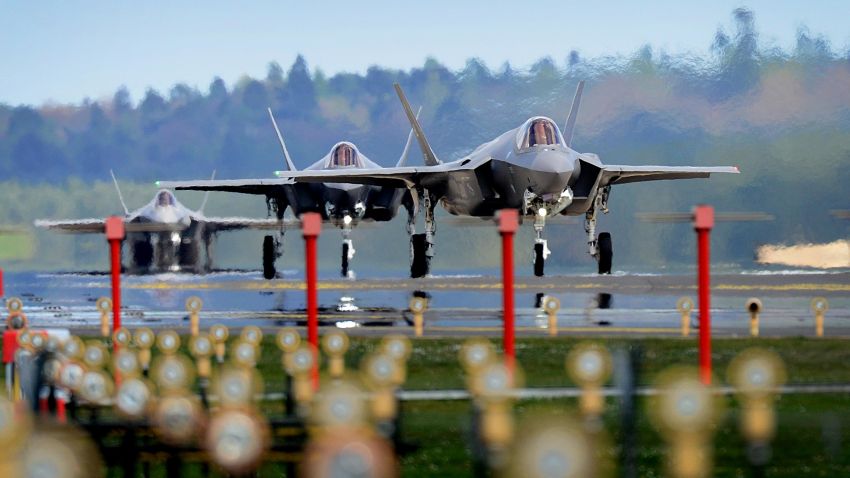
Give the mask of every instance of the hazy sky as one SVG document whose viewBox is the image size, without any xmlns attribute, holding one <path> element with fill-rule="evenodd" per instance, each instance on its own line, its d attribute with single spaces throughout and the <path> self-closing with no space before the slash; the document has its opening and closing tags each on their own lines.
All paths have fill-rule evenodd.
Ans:
<svg viewBox="0 0 850 478">
<path fill-rule="evenodd" d="M 304 54 L 311 69 L 320 68 L 329 75 L 340 71 L 363 72 L 371 65 L 405 69 L 420 65 L 431 55 L 451 68 L 460 69 L 469 57 L 479 57 L 493 70 L 508 60 L 516 68 L 526 68 L 542 56 L 550 56 L 562 66 L 570 50 L 576 49 L 584 57 L 630 53 L 647 44 L 670 53 L 706 53 L 718 27 L 733 32 L 732 10 L 743 5 L 753 10 L 761 42 L 792 49 L 798 28 L 805 25 L 812 33 L 825 36 L 836 50 L 845 51 L 850 43 L 850 3 L 846 0 L 695 1 L 687 0 L 629 1 L 598 1 L 540 0 L 521 2 L 434 0 L 425 2 L 385 1 L 223 1 L 181 2 L 154 0 L 142 2 L 0 0 L 0 104 L 40 104 L 47 101 L 66 103 L 111 96 L 119 86 L 126 85 L 137 102 L 149 86 L 166 93 L 178 81 L 206 90 L 213 76 L 221 76 L 229 86 L 244 74 L 264 78 L 268 63 L 275 60 L 287 70 L 298 53 Z"/>
</svg>

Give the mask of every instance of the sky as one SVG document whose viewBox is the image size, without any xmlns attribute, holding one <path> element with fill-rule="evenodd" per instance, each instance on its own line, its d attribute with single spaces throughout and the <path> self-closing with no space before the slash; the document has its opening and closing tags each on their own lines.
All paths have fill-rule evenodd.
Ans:
<svg viewBox="0 0 850 478">
<path fill-rule="evenodd" d="M 577 50 L 582 58 L 633 53 L 646 44 L 670 54 L 706 54 L 718 28 L 734 32 L 733 9 L 745 6 L 753 11 L 761 43 L 792 50 L 798 30 L 802 27 L 829 40 L 834 50 L 845 51 L 850 45 L 850 3 L 845 0 L 795 1 L 791 0 L 627 1 L 538 0 L 523 2 L 436 0 L 425 2 L 384 1 L 225 1 L 181 2 L 150 0 L 143 2 L 116 1 L 0 0 L 0 104 L 78 103 L 85 99 L 110 98 L 122 84 L 128 88 L 134 101 L 140 100 L 148 87 L 167 93 L 174 84 L 182 82 L 206 92 L 213 77 L 220 76 L 230 86 L 244 75 L 264 78 L 269 63 L 276 60 L 286 71 L 299 53 L 304 55 L 311 69 L 319 68 L 328 75 L 340 72 L 364 73 L 371 65 L 408 70 L 422 65 L 429 56 L 454 69 L 461 69 L 469 58 L 478 57 L 494 70 L 507 61 L 521 70 L 547 55 L 563 66 L 570 51 Z"/>
</svg>

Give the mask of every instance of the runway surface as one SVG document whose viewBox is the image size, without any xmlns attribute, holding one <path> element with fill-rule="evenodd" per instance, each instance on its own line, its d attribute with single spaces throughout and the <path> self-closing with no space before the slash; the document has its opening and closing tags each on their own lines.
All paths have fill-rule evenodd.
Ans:
<svg viewBox="0 0 850 478">
<path fill-rule="evenodd" d="M 558 321 L 561 334 L 594 334 L 679 336 L 680 316 L 674 306 L 681 296 L 697 297 L 694 275 L 662 275 L 618 273 L 610 276 L 574 275 L 538 278 L 522 276 L 516 278 L 517 334 L 545 336 L 547 316 L 535 305 L 540 294 L 553 295 L 562 301 Z M 455 275 L 413 280 L 409 279 L 320 280 L 319 287 L 320 319 L 323 326 L 342 327 L 355 334 L 411 333 L 411 316 L 405 311 L 413 294 L 428 295 L 431 304 L 425 319 L 427 336 L 456 336 L 501 333 L 501 284 L 497 276 Z M 122 321 L 126 327 L 183 328 L 188 326 L 184 302 L 195 294 L 203 300 L 202 326 L 223 323 L 237 328 L 248 324 L 269 328 L 285 325 L 303 325 L 305 318 L 304 284 L 292 271 L 287 278 L 265 282 L 258 272 L 232 272 L 197 276 L 174 274 L 124 278 Z M 748 297 L 758 297 L 764 302 L 760 332 L 765 336 L 814 336 L 814 323 L 809 301 L 816 296 L 825 296 L 831 305 L 826 317 L 827 335 L 850 337 L 850 272 L 780 271 L 744 271 L 739 273 L 715 275 L 712 279 L 712 330 L 719 336 L 747 336 L 749 316 L 743 308 Z M 100 318 L 93 304 L 98 297 L 111 294 L 107 275 L 6 273 L 6 295 L 21 297 L 32 327 L 66 327 L 78 331 L 97 328 Z"/>
</svg>

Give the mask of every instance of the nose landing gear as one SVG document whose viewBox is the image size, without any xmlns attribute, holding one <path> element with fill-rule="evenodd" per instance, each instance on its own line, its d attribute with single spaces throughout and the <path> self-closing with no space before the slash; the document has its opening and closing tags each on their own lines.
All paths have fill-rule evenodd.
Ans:
<svg viewBox="0 0 850 478">
<path fill-rule="evenodd" d="M 353 242 L 350 237 L 352 230 L 352 220 L 351 216 L 347 215 L 343 217 L 343 225 L 342 232 L 343 238 L 341 260 L 341 276 L 354 279 L 354 272 L 350 268 L 350 262 L 353 258 L 356 252 L 353 246 Z"/>
<path fill-rule="evenodd" d="M 541 208 L 536 214 L 533 226 L 536 234 L 535 242 L 533 251 L 533 271 L 535 276 L 540 277 L 544 276 L 544 269 L 545 261 L 551 253 L 548 247 L 547 242 L 542 236 L 546 218 L 546 212 L 545 208 Z"/>
</svg>

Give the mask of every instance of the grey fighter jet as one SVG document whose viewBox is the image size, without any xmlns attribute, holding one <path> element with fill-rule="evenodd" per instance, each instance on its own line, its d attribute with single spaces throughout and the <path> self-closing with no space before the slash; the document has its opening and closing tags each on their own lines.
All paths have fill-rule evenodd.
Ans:
<svg viewBox="0 0 850 478">
<path fill-rule="evenodd" d="M 316 212 L 321 214 L 323 219 L 341 229 L 343 238 L 341 260 L 341 274 L 345 277 L 354 276 L 349 266 L 355 252 L 351 236 L 352 230 L 361 220 L 388 221 L 394 218 L 400 206 L 404 204 L 412 218 L 414 208 L 406 188 L 396 186 L 370 185 L 334 181 L 324 184 L 317 182 L 304 183 L 278 179 L 244 180 L 177 181 L 161 182 L 162 186 L 182 189 L 213 191 L 225 191 L 249 194 L 265 195 L 269 212 L 282 221 L 286 209 L 290 208 L 296 217 L 305 212 Z M 297 170 L 290 156 L 284 140 L 270 108 L 268 112 L 282 151 L 287 169 L 274 172 L 278 178 L 298 174 L 349 173 L 380 170 L 384 168 L 372 161 L 351 142 L 343 141 L 336 143 L 325 156 L 301 171 Z M 269 280 L 276 276 L 274 261 L 282 255 L 283 235 L 285 228 L 281 227 L 276 236 L 267 235 L 262 243 L 264 276 Z M 404 149 L 395 167 L 404 167 L 414 134 L 411 130 Z"/>
<path fill-rule="evenodd" d="M 124 243 L 129 244 L 129 257 L 122 267 L 127 273 L 140 274 L 175 271 L 202 273 L 212 271 L 212 247 L 215 234 L 222 231 L 242 229 L 275 229 L 279 227 L 278 221 L 270 219 L 256 219 L 233 217 L 206 217 L 203 212 L 207 196 L 197 211 L 192 211 L 178 201 L 170 190 L 161 189 L 147 205 L 129 212 L 113 175 L 124 214 L 126 238 Z M 66 233 L 104 233 L 105 219 L 93 218 L 76 220 L 35 220 L 35 226 Z M 205 261 L 201 256 L 203 247 Z"/>
<path fill-rule="evenodd" d="M 612 268 L 613 247 L 610 234 L 605 232 L 596 235 L 597 216 L 600 211 L 607 213 L 610 190 L 615 185 L 644 181 L 701 178 L 707 178 L 713 173 L 739 173 L 736 167 L 689 167 L 604 165 L 596 154 L 578 152 L 570 146 L 584 84 L 580 82 L 564 127 L 560 130 L 552 119 L 542 116 L 531 117 L 519 126 L 478 147 L 466 156 L 444 164 L 435 154 L 399 85 L 395 87 L 422 151 L 425 167 L 401 167 L 370 170 L 343 170 L 287 172 L 269 185 L 340 182 L 408 188 L 415 208 L 424 210 L 424 233 L 416 234 L 413 220 L 409 225 L 411 240 L 411 277 L 421 277 L 429 274 L 436 229 L 434 210 L 439 202 L 450 214 L 488 218 L 504 207 L 517 209 L 522 215 L 531 217 L 536 235 L 533 253 L 534 275 L 543 276 L 545 260 L 550 253 L 543 232 L 547 218 L 559 215 L 584 215 L 589 253 L 597 260 L 599 274 L 609 274 Z M 257 184 L 257 180 L 239 180 L 231 182 L 245 188 Z M 192 184 L 170 183 L 179 189 Z"/>
</svg>

